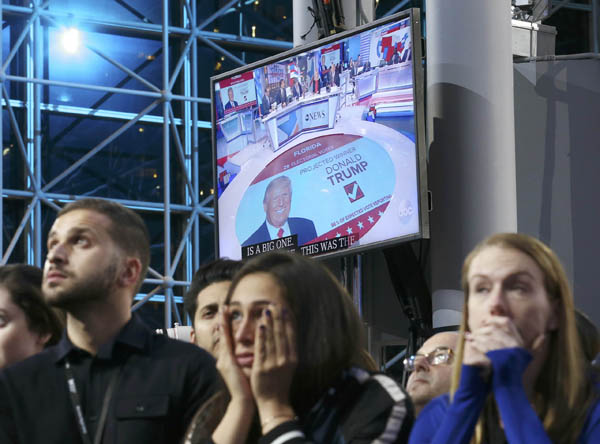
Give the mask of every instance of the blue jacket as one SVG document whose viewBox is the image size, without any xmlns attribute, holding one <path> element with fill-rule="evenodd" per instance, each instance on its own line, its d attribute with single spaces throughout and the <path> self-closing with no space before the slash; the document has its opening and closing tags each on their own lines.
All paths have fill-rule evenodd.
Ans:
<svg viewBox="0 0 600 444">
<path fill-rule="evenodd" d="M 463 365 L 460 384 L 454 396 L 454 401 L 450 402 L 448 395 L 443 395 L 431 401 L 423 410 L 419 416 L 412 431 L 409 444 L 436 443 L 468 444 L 474 432 L 475 426 L 490 390 L 492 391 L 504 425 L 504 432 L 508 443 L 551 444 L 542 423 L 528 401 L 522 382 L 522 374 L 532 358 L 529 352 L 521 348 L 507 348 L 486 353 L 492 362 L 493 374 L 491 383 L 486 383 L 481 376 L 479 367 Z M 600 443 L 600 401 L 597 401 L 591 408 L 577 444 Z"/>
</svg>

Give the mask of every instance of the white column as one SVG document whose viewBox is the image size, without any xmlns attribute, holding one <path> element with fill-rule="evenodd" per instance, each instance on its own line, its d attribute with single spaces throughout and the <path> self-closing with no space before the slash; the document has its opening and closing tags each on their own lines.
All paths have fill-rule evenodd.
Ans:
<svg viewBox="0 0 600 444">
<path fill-rule="evenodd" d="M 312 42 L 318 39 L 317 24 L 304 39 L 300 38 L 309 31 L 313 23 L 314 19 L 307 7 L 313 8 L 313 2 L 310 0 L 293 0 L 293 41 L 294 47 L 304 44 Z M 351 29 L 359 25 L 373 21 L 375 16 L 374 0 L 341 0 L 346 29 Z M 361 5 L 364 18 L 360 13 Z"/>
<path fill-rule="evenodd" d="M 318 37 L 316 24 L 304 39 L 300 38 L 309 31 L 314 21 L 312 14 L 309 12 L 308 7 L 312 7 L 312 1 L 308 0 L 293 0 L 293 43 L 294 47 L 315 41 Z"/>
<path fill-rule="evenodd" d="M 510 0 L 483 1 L 479 0 L 430 0 L 427 5 L 426 31 L 427 55 L 427 116 L 430 169 L 429 182 L 433 200 L 433 210 L 431 214 L 431 262 L 434 318 L 437 310 L 450 310 L 447 290 L 460 290 L 460 269 L 465 256 L 483 238 L 496 232 L 517 230 L 512 51 Z M 456 304 L 460 305 L 460 298 L 452 297 Z"/>
</svg>

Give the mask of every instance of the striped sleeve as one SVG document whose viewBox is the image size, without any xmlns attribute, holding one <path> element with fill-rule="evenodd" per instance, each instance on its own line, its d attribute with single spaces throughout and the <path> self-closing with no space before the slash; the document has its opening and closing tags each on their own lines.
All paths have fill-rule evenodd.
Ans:
<svg viewBox="0 0 600 444">
<path fill-rule="evenodd" d="M 261 438 L 260 444 L 304 444 L 308 443 L 321 444 L 342 443 L 351 444 L 390 444 L 407 442 L 414 419 L 413 407 L 408 396 L 395 380 L 382 374 L 372 375 L 361 369 L 352 369 L 343 384 L 330 389 L 327 394 L 315 407 L 305 422 L 290 421 L 280 425 Z"/>
</svg>

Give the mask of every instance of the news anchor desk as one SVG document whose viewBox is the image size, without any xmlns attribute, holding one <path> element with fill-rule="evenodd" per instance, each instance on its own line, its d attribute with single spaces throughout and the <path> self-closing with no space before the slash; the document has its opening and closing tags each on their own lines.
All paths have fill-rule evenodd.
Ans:
<svg viewBox="0 0 600 444">
<path fill-rule="evenodd" d="M 329 93 L 322 93 L 304 97 L 294 101 L 270 113 L 262 119 L 267 131 L 273 151 L 277 151 L 302 133 L 312 131 L 333 128 L 338 107 L 340 90 L 333 87 Z"/>
<path fill-rule="evenodd" d="M 359 74 L 355 78 L 356 97 L 360 100 L 381 91 L 407 88 L 412 85 L 412 67 L 410 63 L 403 63 L 374 68 L 367 72 Z"/>
</svg>

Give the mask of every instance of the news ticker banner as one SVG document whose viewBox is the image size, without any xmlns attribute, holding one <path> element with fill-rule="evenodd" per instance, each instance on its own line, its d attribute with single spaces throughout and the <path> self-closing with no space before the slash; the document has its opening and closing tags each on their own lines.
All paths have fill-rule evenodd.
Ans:
<svg viewBox="0 0 600 444">
<path fill-rule="evenodd" d="M 242 247 L 242 257 L 243 259 L 276 250 L 296 251 L 305 256 L 311 256 L 331 253 L 347 249 L 351 246 L 354 241 L 354 236 L 342 236 L 335 238 L 312 242 L 298 247 L 298 235 L 291 235 L 289 236 L 280 238 Z"/>
<path fill-rule="evenodd" d="M 348 236 L 348 248 L 357 242 L 379 223 L 386 210 L 394 192 L 396 181 L 395 166 L 386 149 L 373 139 L 356 135 L 334 134 L 314 138 L 289 149 L 273 160 L 256 176 L 241 198 L 235 220 L 235 230 L 240 245 L 254 233 L 265 221 L 263 201 L 267 185 L 277 177 L 286 176 L 290 179 L 292 190 L 289 217 L 308 219 L 314 223 L 317 236 L 304 245 Z M 390 226 L 389 234 L 393 236 L 394 227 Z"/>
</svg>

